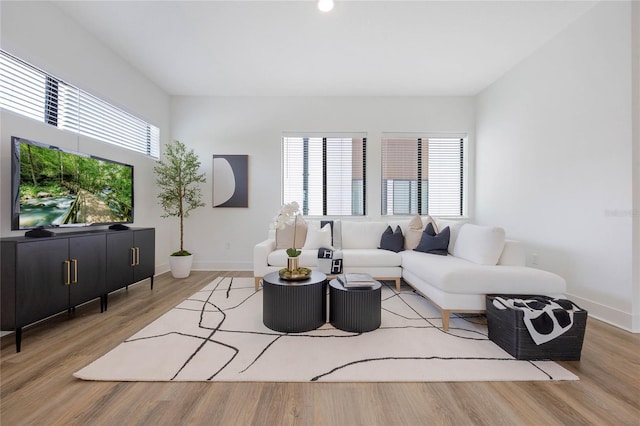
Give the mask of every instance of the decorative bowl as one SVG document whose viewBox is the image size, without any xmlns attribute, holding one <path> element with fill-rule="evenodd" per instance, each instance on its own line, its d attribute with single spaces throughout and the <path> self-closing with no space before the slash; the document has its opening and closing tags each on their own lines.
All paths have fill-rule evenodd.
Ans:
<svg viewBox="0 0 640 426">
<path fill-rule="evenodd" d="M 279 270 L 279 275 L 281 279 L 291 281 L 298 281 L 305 280 L 309 278 L 311 274 L 311 269 L 301 267 L 294 270 L 290 270 L 285 268 Z"/>
</svg>

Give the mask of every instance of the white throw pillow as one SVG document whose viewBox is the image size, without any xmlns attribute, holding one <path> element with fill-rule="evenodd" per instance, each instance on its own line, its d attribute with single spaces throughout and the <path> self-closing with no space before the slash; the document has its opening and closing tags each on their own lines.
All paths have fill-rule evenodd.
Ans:
<svg viewBox="0 0 640 426">
<path fill-rule="evenodd" d="M 503 228 L 497 227 L 492 227 L 469 224 L 464 224 L 460 229 L 453 251 L 454 256 L 482 265 L 496 265 L 504 248 L 505 238 L 505 232 Z"/>
<path fill-rule="evenodd" d="M 331 232 L 331 228 L 330 224 L 326 224 L 322 229 L 318 229 L 318 227 L 310 226 L 307 231 L 306 240 L 303 249 L 314 249 L 325 248 L 333 250 L 331 242 L 332 237 Z"/>
<path fill-rule="evenodd" d="M 384 222 L 371 221 L 369 222 L 342 221 L 342 249 L 370 249 L 377 249 L 379 245 L 381 236 L 388 225 Z"/>
<path fill-rule="evenodd" d="M 411 250 L 415 249 L 418 245 L 421 239 L 424 226 L 420 216 L 416 214 L 410 221 L 406 230 L 404 230 L 404 246 L 405 250 Z"/>
</svg>

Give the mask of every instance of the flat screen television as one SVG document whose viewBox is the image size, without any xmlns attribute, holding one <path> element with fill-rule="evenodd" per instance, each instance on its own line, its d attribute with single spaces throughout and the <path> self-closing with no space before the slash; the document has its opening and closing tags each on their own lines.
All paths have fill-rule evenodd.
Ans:
<svg viewBox="0 0 640 426">
<path fill-rule="evenodd" d="M 43 228 L 121 224 L 133 222 L 134 202 L 133 186 L 134 180 L 134 166 L 81 153 L 68 151 L 50 145 L 13 136 L 12 144 L 12 230 Z"/>
</svg>

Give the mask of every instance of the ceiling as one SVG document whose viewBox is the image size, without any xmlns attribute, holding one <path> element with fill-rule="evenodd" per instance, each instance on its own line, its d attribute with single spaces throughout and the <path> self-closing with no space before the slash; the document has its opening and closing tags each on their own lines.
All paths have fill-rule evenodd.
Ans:
<svg viewBox="0 0 640 426">
<path fill-rule="evenodd" d="M 256 1 L 69 1 L 52 1 L 64 12 L 169 94 L 173 95 L 220 96 L 465 96 L 477 94 L 561 31 L 597 3 L 592 1 L 381 1 L 336 0 L 334 11 L 321 13 L 313 0 Z"/>
</svg>

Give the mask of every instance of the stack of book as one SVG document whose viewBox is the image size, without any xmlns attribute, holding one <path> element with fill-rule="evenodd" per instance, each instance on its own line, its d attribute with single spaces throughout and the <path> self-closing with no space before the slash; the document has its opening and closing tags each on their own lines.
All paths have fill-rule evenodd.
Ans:
<svg viewBox="0 0 640 426">
<path fill-rule="evenodd" d="M 374 286 L 375 281 L 371 275 L 366 273 L 345 273 L 337 276 L 337 280 L 346 288 L 365 288 Z"/>
</svg>

